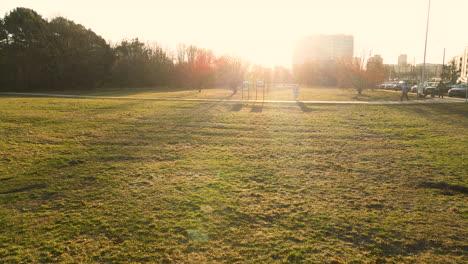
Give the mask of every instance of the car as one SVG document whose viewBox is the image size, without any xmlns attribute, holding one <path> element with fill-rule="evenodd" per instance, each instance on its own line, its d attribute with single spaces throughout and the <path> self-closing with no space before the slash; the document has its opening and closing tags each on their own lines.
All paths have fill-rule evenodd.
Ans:
<svg viewBox="0 0 468 264">
<path fill-rule="evenodd" d="M 454 88 L 458 85 L 456 84 L 455 84 L 450 83 L 446 84 L 446 89 L 448 90 L 452 88 Z"/>
<path fill-rule="evenodd" d="M 398 82 L 391 82 L 386 84 L 384 89 L 387 90 L 394 90 L 395 86 L 397 83 Z"/>
<path fill-rule="evenodd" d="M 467 83 L 464 83 L 457 85 L 449 90 L 448 92 L 448 96 L 451 97 L 466 97 L 467 88 L 468 84 Z"/>
<path fill-rule="evenodd" d="M 410 92 L 415 93 L 419 92 L 418 91 L 418 85 L 415 85 L 411 87 Z"/>
<path fill-rule="evenodd" d="M 431 95 L 435 94 L 434 95 L 438 94 L 438 90 L 437 87 L 439 83 L 437 82 L 425 82 L 423 86 L 423 92 L 424 96 Z"/>
<path fill-rule="evenodd" d="M 383 83 L 379 85 L 378 86 L 379 89 L 384 89 L 387 83 Z"/>
<path fill-rule="evenodd" d="M 400 81 L 392 88 L 396 91 L 401 91 L 403 87 L 408 87 L 408 82 L 406 81 Z"/>
</svg>

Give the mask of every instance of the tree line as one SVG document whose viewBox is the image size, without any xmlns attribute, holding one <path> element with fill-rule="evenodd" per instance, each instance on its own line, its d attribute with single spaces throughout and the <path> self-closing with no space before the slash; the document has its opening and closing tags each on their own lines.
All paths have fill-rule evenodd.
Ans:
<svg viewBox="0 0 468 264">
<path fill-rule="evenodd" d="M 236 92 L 243 80 L 262 80 L 268 83 L 275 82 L 295 82 L 311 86 L 319 85 L 326 86 L 355 87 L 357 83 L 366 88 L 372 87 L 386 77 L 381 70 L 383 64 L 369 59 L 366 65 L 355 61 L 334 61 L 327 63 L 312 62 L 294 66 L 292 72 L 284 67 L 267 68 L 257 65 L 250 65 L 239 58 L 227 55 L 217 56 L 210 50 L 180 43 L 174 51 L 167 50 L 156 44 L 144 43 L 137 39 L 123 40 L 116 44 L 111 45 L 93 31 L 64 17 L 55 17 L 49 21 L 30 8 L 16 8 L 0 19 L 0 91 L 47 91 L 80 90 L 104 87 L 150 87 L 185 88 L 199 90 L 214 87 L 224 87 Z"/>
<path fill-rule="evenodd" d="M 300 83 L 307 86 L 320 86 L 331 87 L 350 88 L 354 89 L 359 93 L 367 89 L 373 89 L 389 77 L 389 72 L 385 67 L 381 58 L 377 56 L 368 57 L 364 54 L 357 58 L 339 58 L 334 60 L 322 61 L 312 61 L 297 65 L 293 65 L 293 73 L 296 80 Z"/>
<path fill-rule="evenodd" d="M 248 65 L 239 58 L 228 55 L 217 57 L 209 50 L 190 45 L 179 45 L 175 52 L 168 51 L 156 44 L 143 43 L 139 39 L 123 40 L 115 45 L 111 45 L 93 31 L 64 17 L 56 17 L 49 21 L 45 19 L 35 11 L 27 8 L 16 8 L 0 19 L 0 90 L 7 91 L 32 91 L 86 89 L 109 86 L 116 87 L 188 87 L 199 90 L 216 85 L 236 89 L 243 80 Z"/>
</svg>

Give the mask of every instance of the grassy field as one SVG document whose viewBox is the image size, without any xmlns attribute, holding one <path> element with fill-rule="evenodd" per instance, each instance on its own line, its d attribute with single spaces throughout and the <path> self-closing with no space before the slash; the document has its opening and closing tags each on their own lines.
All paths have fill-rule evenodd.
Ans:
<svg viewBox="0 0 468 264">
<path fill-rule="evenodd" d="M 0 263 L 360 263 L 462 263 L 468 261 L 467 158 L 468 107 L 464 104 L 396 105 L 355 105 L 249 104 L 200 102 L 168 102 L 129 100 L 0 97 Z"/>
<path fill-rule="evenodd" d="M 205 99 L 229 99 L 236 100 L 240 99 L 259 100 L 294 100 L 292 87 L 284 86 L 275 86 L 277 87 L 258 88 L 253 88 L 248 91 L 239 90 L 235 95 L 229 89 L 205 89 L 200 92 L 197 90 L 181 90 L 148 88 L 132 89 L 119 89 L 111 88 L 107 89 L 91 90 L 85 92 L 69 91 L 60 91 L 54 93 L 61 94 L 74 94 L 100 96 L 126 96 L 144 98 L 162 98 Z M 324 87 L 320 88 L 301 87 L 298 99 L 302 101 L 395 101 L 400 100 L 400 92 L 381 90 L 365 91 L 359 96 L 356 91 L 350 89 L 328 88 Z M 408 93 L 409 98 L 414 100 L 417 99 L 416 94 Z"/>
</svg>

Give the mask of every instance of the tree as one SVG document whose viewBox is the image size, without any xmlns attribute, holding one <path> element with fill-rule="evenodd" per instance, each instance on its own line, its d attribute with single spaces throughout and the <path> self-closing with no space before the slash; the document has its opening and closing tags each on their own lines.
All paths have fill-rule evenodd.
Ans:
<svg viewBox="0 0 468 264">
<path fill-rule="evenodd" d="M 195 56 L 192 67 L 192 77 L 194 80 L 194 86 L 200 93 L 202 89 L 207 88 L 213 86 L 215 77 L 215 67 L 214 69 L 215 56 L 211 50 L 200 49 L 196 49 Z"/>
<path fill-rule="evenodd" d="M 33 10 L 25 8 L 16 8 L 5 16 L 0 23 L 0 84 L 7 89 L 18 91 L 32 91 L 37 90 L 92 87 L 102 84 L 106 79 L 112 59 L 111 49 L 104 39 L 84 27 L 62 17 L 58 17 L 49 22 L 44 19 Z"/>
<path fill-rule="evenodd" d="M 0 70 L 0 77 L 6 81 L 6 85 L 13 88 L 18 91 L 37 89 L 48 83 L 47 75 L 50 55 L 50 51 L 47 46 L 48 26 L 47 21 L 34 11 L 26 8 L 16 8 L 4 17 L 0 37 L 2 60 L 2 66 Z"/>
<path fill-rule="evenodd" d="M 340 65 L 338 61 L 334 60 L 329 60 L 325 61 L 308 61 L 300 65 L 293 65 L 293 73 L 296 79 L 299 83 L 312 86 L 312 85 L 331 86 L 337 86 L 339 82 L 340 77 L 338 72 Z"/>
<path fill-rule="evenodd" d="M 147 79 L 150 85 L 155 86 L 165 86 L 169 85 L 172 81 L 173 74 L 174 70 L 174 63 L 172 59 L 168 53 L 163 48 L 156 44 L 148 45 L 147 46 L 149 50 L 149 61 L 147 65 L 147 74 L 149 75 Z"/>
<path fill-rule="evenodd" d="M 122 40 L 121 43 L 114 48 L 114 52 L 115 60 L 112 69 L 112 82 L 122 87 L 141 87 L 147 85 L 146 75 L 146 64 L 148 63 L 150 55 L 150 51 L 146 48 L 144 43 L 140 42 L 138 38 L 130 40 Z"/>
<path fill-rule="evenodd" d="M 242 62 L 240 58 L 225 55 L 217 59 L 215 63 L 217 84 L 222 86 L 226 86 L 230 88 L 233 93 L 237 93 L 237 89 L 241 84 L 243 80 L 245 72 L 245 66 Z"/>
<path fill-rule="evenodd" d="M 272 82 L 277 83 L 290 83 L 294 82 L 294 78 L 292 74 L 291 70 L 285 67 L 280 66 L 276 66 L 273 68 L 272 75 Z"/>
<path fill-rule="evenodd" d="M 362 56 L 361 58 L 356 58 L 352 59 L 342 60 L 343 71 L 345 76 L 346 81 L 351 84 L 352 88 L 356 90 L 360 95 L 365 90 L 369 88 L 372 84 L 369 77 L 369 73 L 367 70 L 366 56 Z"/>
<path fill-rule="evenodd" d="M 196 89 L 200 92 L 205 88 L 213 86 L 215 81 L 215 66 L 216 58 L 211 50 L 202 49 L 192 45 L 188 46 L 180 44 L 177 49 L 176 60 L 177 64 L 175 66 L 179 86 L 189 87 L 195 89 Z"/>
<path fill-rule="evenodd" d="M 383 59 L 379 56 L 373 56 L 368 59 L 366 63 L 366 74 L 370 87 L 372 90 L 375 88 L 386 79 L 387 79 L 388 75 L 384 65 L 383 64 Z"/>
<path fill-rule="evenodd" d="M 318 70 L 317 63 L 311 62 L 305 62 L 304 64 L 300 65 L 294 65 L 293 68 L 293 73 L 297 81 L 302 84 L 311 86 L 316 84 L 318 83 L 317 79 L 317 74 Z"/>
<path fill-rule="evenodd" d="M 459 69 L 457 69 L 456 65 L 455 60 L 451 60 L 448 64 L 449 65 L 443 65 L 443 67 L 441 77 L 443 81 L 447 81 L 451 83 L 456 83 L 460 75 L 461 70 Z"/>
<path fill-rule="evenodd" d="M 5 26 L 4 20 L 0 18 L 0 90 L 3 90 L 11 81 L 8 77 L 12 78 L 10 77 L 14 74 L 12 74 L 11 69 L 9 69 L 8 52 L 7 52 L 9 44 L 8 34 L 6 29 Z"/>
<path fill-rule="evenodd" d="M 101 85 L 107 77 L 113 60 L 112 50 L 103 38 L 99 36 L 92 31 L 63 17 L 56 17 L 49 24 L 49 28 L 50 34 L 49 41 L 52 60 L 51 74 L 54 80 L 53 85 L 56 88 L 68 86 L 72 88 L 83 87 L 93 87 Z"/>
</svg>

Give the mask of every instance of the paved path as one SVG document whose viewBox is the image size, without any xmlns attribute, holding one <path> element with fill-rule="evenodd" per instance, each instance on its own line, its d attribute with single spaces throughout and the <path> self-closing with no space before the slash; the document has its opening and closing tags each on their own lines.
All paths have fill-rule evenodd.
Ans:
<svg viewBox="0 0 468 264">
<path fill-rule="evenodd" d="M 398 101 L 303 101 L 281 100 L 251 100 L 229 99 L 201 99 L 179 98 L 147 98 L 139 97 L 117 96 L 99 96 L 54 94 L 40 93 L 26 93 L 4 92 L 0 92 L 0 95 L 15 95 L 22 96 L 45 97 L 72 98 L 108 99 L 115 99 L 138 100 L 170 101 L 188 101 L 211 102 L 224 102 L 247 103 L 293 103 L 316 104 L 352 104 L 375 105 L 411 104 L 429 104 L 452 103 L 465 103 L 465 98 L 455 98 L 447 97 L 443 99 L 437 98 L 430 98 L 418 100 Z"/>
</svg>

